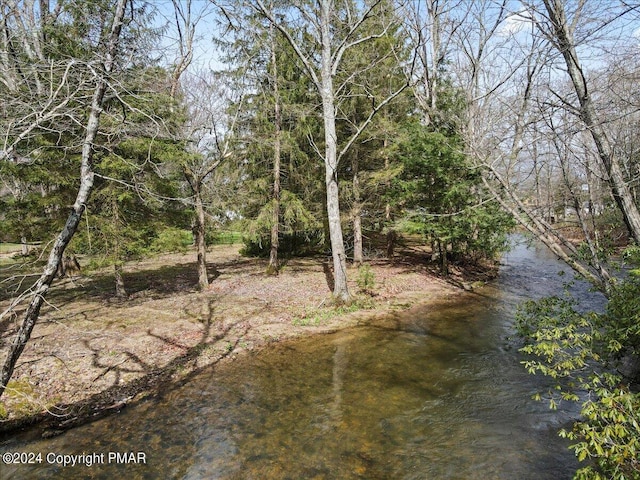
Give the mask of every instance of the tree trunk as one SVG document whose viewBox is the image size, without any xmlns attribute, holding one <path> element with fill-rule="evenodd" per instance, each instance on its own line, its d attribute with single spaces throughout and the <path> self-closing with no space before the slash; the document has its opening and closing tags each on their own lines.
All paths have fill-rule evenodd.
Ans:
<svg viewBox="0 0 640 480">
<path fill-rule="evenodd" d="M 350 298 L 347 281 L 346 256 L 341 225 L 339 201 L 337 147 L 337 139 L 332 69 L 331 33 L 330 29 L 332 10 L 332 2 L 328 0 L 323 0 L 321 18 L 322 43 L 321 90 L 325 139 L 325 177 L 327 201 L 327 214 L 332 253 L 334 276 L 334 300 L 338 302 L 348 302 Z"/>
<path fill-rule="evenodd" d="M 386 255 L 388 259 L 392 259 L 394 255 L 396 239 L 398 237 L 394 229 L 388 229 L 386 236 Z"/>
<path fill-rule="evenodd" d="M 221 162 L 217 162 L 203 173 L 194 173 L 189 167 L 184 167 L 183 173 L 193 195 L 193 203 L 195 210 L 195 214 L 193 227 L 194 241 L 196 248 L 197 259 L 198 287 L 201 290 L 205 290 L 209 287 L 208 268 L 206 256 L 207 252 L 206 237 L 206 216 L 204 204 L 202 196 L 202 190 L 205 179 Z M 217 277 L 218 273 L 214 266 L 209 268 L 213 268 L 213 275 Z"/>
<path fill-rule="evenodd" d="M 274 147 L 273 170 L 273 204 L 270 254 L 269 263 L 267 269 L 267 274 L 277 274 L 279 270 L 279 260 L 278 256 L 279 250 L 280 197 L 280 178 L 281 156 L 281 110 L 278 85 L 278 74 L 273 27 L 271 24 L 271 58 L 273 82 L 274 106 Z"/>
<path fill-rule="evenodd" d="M 121 298 L 126 298 L 127 294 L 123 277 L 123 264 L 124 262 L 121 258 L 120 238 L 118 233 L 120 225 L 119 212 L 119 207 L 115 195 L 112 199 L 113 216 L 114 236 L 113 252 L 114 262 L 114 268 L 115 290 L 116 297 Z"/>
<path fill-rule="evenodd" d="M 206 256 L 207 252 L 206 237 L 206 225 L 205 212 L 199 183 L 197 183 L 194 192 L 196 213 L 194 230 L 197 255 L 198 286 L 201 291 L 203 291 L 207 289 L 209 285 Z"/>
<path fill-rule="evenodd" d="M 279 233 L 280 211 L 280 164 L 279 141 L 276 142 L 278 152 L 274 154 L 274 166 L 273 173 L 274 177 L 273 194 L 273 210 L 272 215 L 271 238 L 270 254 L 269 263 L 267 269 L 267 274 L 277 274 L 279 270 Z"/>
<path fill-rule="evenodd" d="M 385 222 L 387 226 L 386 241 L 386 255 L 388 259 L 393 258 L 394 254 L 395 246 L 397 239 L 397 234 L 392 223 L 392 209 L 391 205 L 388 201 L 385 206 Z M 388 171 L 390 167 L 389 154 L 385 153 L 384 161 L 385 165 L 384 168 Z M 387 153 L 388 141 L 386 135 L 383 142 L 384 149 Z"/>
<path fill-rule="evenodd" d="M 336 162 L 331 162 L 327 161 L 325 167 L 325 178 L 327 193 L 327 213 L 334 271 L 334 288 L 333 295 L 336 301 L 343 302 L 349 301 L 350 297 L 347 282 L 346 256 L 340 219 L 339 194 Z M 326 151 L 328 156 L 333 154 L 335 158 L 335 124 L 333 124 L 333 139 L 331 131 L 325 134 L 325 139 L 327 142 L 327 147 Z M 327 127 L 327 121 L 324 126 Z"/>
<path fill-rule="evenodd" d="M 102 105 L 107 85 L 107 78 L 113 69 L 116 54 L 125 11 L 126 0 L 118 0 L 113 21 L 107 42 L 107 50 L 103 65 L 103 70 L 96 79 L 96 85 L 93 95 L 86 128 L 86 133 L 82 148 L 81 163 L 80 185 L 76 199 L 65 225 L 55 241 L 42 275 L 33 287 L 32 299 L 24 316 L 23 321 L 18 332 L 9 348 L 0 376 L 0 397 L 2 396 L 13 373 L 16 364 L 28 341 L 39 316 L 40 311 L 62 258 L 65 249 L 71 240 L 78 226 L 93 186 L 94 174 L 92 161 L 93 157 L 93 144 L 98 131 Z"/>
<path fill-rule="evenodd" d="M 364 262 L 363 249 L 362 223 L 361 220 L 361 211 L 360 206 L 357 206 L 354 213 L 353 222 L 354 246 L 353 261 L 356 266 L 360 266 Z"/>
<path fill-rule="evenodd" d="M 26 257 L 29 253 L 29 248 L 26 237 L 22 235 L 21 240 L 21 254 Z"/>
<path fill-rule="evenodd" d="M 116 297 L 121 298 L 126 298 L 127 294 L 123 277 L 123 265 L 121 261 L 116 261 L 114 265 L 115 289 L 116 293 Z"/>
<path fill-rule="evenodd" d="M 352 162 L 353 178 L 352 187 L 353 185 L 353 206 L 352 210 L 354 243 L 353 261 L 356 266 L 360 265 L 364 262 L 363 255 L 362 220 L 361 216 L 362 208 L 359 180 L 358 161 L 358 151 L 355 149 Z"/>
<path fill-rule="evenodd" d="M 441 265 L 440 264 L 441 270 L 441 274 L 448 277 L 448 269 L 447 248 L 447 244 L 441 240 L 438 240 L 437 242 L 440 259 Z"/>
</svg>

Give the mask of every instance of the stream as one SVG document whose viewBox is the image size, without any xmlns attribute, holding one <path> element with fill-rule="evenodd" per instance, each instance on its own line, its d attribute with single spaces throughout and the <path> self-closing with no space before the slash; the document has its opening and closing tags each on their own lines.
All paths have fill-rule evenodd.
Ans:
<svg viewBox="0 0 640 480">
<path fill-rule="evenodd" d="M 521 237 L 514 237 L 517 244 L 502 260 L 501 275 L 495 282 L 481 289 L 374 321 L 371 325 L 286 342 L 254 354 L 243 355 L 227 365 L 202 372 L 186 385 L 161 397 L 125 409 L 120 413 L 72 430 L 52 439 L 25 442 L 18 436 L 0 446 L 0 454 L 23 452 L 22 460 L 34 460 L 28 465 L 0 463 L 0 479 L 56 479 L 111 478 L 250 479 L 570 479 L 578 464 L 557 430 L 570 425 L 578 407 L 563 404 L 559 411 L 550 411 L 545 403 L 530 398 L 547 387 L 547 380 L 526 374 L 513 329 L 513 315 L 519 301 L 559 293 L 571 273 L 542 247 L 528 247 Z M 601 300 L 579 281 L 571 288 L 586 308 L 597 308 Z"/>
</svg>

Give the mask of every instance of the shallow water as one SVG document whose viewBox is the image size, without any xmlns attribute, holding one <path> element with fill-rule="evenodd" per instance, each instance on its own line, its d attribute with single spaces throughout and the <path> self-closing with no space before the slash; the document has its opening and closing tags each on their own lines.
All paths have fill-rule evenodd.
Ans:
<svg viewBox="0 0 640 480">
<path fill-rule="evenodd" d="M 500 281 L 478 292 L 381 320 L 374 325 L 289 342 L 260 353 L 242 357 L 226 367 L 208 370 L 165 397 L 128 408 L 119 414 L 73 430 L 59 437 L 25 444 L 17 439 L 0 447 L 0 452 L 40 452 L 41 463 L 26 465 L 0 465 L 0 479 L 91 478 L 276 479 L 470 479 L 570 479 L 577 464 L 566 443 L 557 436 L 557 429 L 571 420 L 572 411 L 554 412 L 529 398 L 544 386 L 544 380 L 525 374 L 512 332 L 513 311 L 518 300 L 559 292 L 568 276 L 559 277 L 560 264 L 544 250 L 519 245 L 505 258 Z M 77 455 L 96 453 L 98 462 L 88 467 L 87 457 L 75 458 L 83 464 L 63 467 L 55 455 Z M 145 463 L 118 463 L 108 452 L 143 452 Z M 582 299 L 592 298 L 584 284 L 575 287 Z"/>
</svg>

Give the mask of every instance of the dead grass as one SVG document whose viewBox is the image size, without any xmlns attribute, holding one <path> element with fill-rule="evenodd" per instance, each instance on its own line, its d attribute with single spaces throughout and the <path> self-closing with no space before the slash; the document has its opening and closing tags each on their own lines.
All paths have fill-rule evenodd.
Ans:
<svg viewBox="0 0 640 480">
<path fill-rule="evenodd" d="M 128 298 L 124 300 L 113 297 L 113 276 L 108 272 L 94 272 L 72 282 L 68 279 L 56 281 L 30 341 L 21 358 L 12 382 L 2 398 L 5 417 L 0 423 L 0 431 L 8 431 L 25 422 L 45 422 L 53 432 L 76 424 L 186 381 L 199 370 L 224 360 L 231 360 L 243 351 L 255 349 L 289 337 L 332 331 L 364 322 L 369 318 L 412 305 L 457 294 L 462 281 L 461 272 L 446 281 L 433 274 L 419 249 L 390 261 L 379 259 L 369 262 L 376 282 L 369 295 L 358 294 L 356 267 L 350 267 L 350 290 L 356 294 L 353 306 L 338 310 L 330 304 L 326 258 L 301 258 L 288 261 L 278 276 L 265 275 L 266 261 L 241 257 L 235 245 L 212 247 L 208 260 L 220 272 L 206 292 L 198 292 L 193 254 L 163 255 L 126 265 L 125 273 Z M 21 311 L 0 323 L 0 355 L 4 358 L 8 344 L 17 327 Z M 5 309 L 11 295 L 6 292 L 0 299 L 0 308 Z"/>
</svg>

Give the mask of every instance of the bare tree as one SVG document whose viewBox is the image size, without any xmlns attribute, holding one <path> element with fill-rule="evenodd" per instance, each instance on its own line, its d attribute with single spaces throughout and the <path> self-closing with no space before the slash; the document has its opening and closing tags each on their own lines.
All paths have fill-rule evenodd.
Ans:
<svg viewBox="0 0 640 480">
<path fill-rule="evenodd" d="M 607 173 L 613 197 L 623 215 L 624 220 L 630 234 L 636 242 L 640 242 L 640 212 L 627 183 L 624 176 L 620 160 L 615 154 L 612 144 L 599 120 L 589 88 L 589 82 L 577 51 L 577 43 L 575 37 L 575 31 L 582 19 L 581 14 L 585 6 L 584 0 L 577 2 L 572 19 L 568 19 L 564 3 L 559 0 L 544 0 L 544 6 L 547 16 L 536 23 L 539 29 L 548 37 L 564 59 L 567 71 L 579 102 L 575 109 L 591 135 L 600 160 Z M 624 11 L 614 15 L 622 15 Z M 630 9 L 634 7 L 624 7 Z"/>
<path fill-rule="evenodd" d="M 424 123 L 428 125 L 433 122 L 433 117 L 440 114 L 437 108 L 438 103 L 439 91 L 442 87 L 442 72 L 456 34 L 463 23 L 465 16 L 465 7 L 460 0 L 456 1 L 440 0 L 423 0 L 415 2 L 408 2 L 406 7 L 405 16 L 409 34 L 412 42 L 416 47 L 418 66 L 416 70 L 417 81 L 413 89 L 414 94 L 422 112 Z"/>
<path fill-rule="evenodd" d="M 94 89 L 85 126 L 86 131 L 82 145 L 80 178 L 80 184 L 75 202 L 64 227 L 55 240 L 42 275 L 27 293 L 31 300 L 24 315 L 22 323 L 9 348 L 0 376 L 0 395 L 3 394 L 12 375 L 16 364 L 30 337 L 32 331 L 38 319 L 41 308 L 61 262 L 65 249 L 71 240 L 80 221 L 93 186 L 94 176 L 93 162 L 94 142 L 98 133 L 104 98 L 109 85 L 109 77 L 113 72 L 116 64 L 127 0 L 118 0 L 112 18 L 108 20 L 111 24 L 110 28 L 102 30 L 101 44 L 106 46 L 103 56 L 92 66 Z M 6 158 L 14 154 L 21 141 L 41 125 L 41 117 L 56 115 L 51 111 L 65 103 L 61 96 L 52 95 L 50 108 L 43 110 L 40 116 L 36 115 L 31 123 L 9 142 L 5 142 L 0 158 Z M 38 55 L 39 42 L 35 42 L 32 54 Z M 39 82 L 35 82 L 35 88 L 39 89 Z M 61 85 L 60 90 L 66 88 Z"/>
<path fill-rule="evenodd" d="M 42 49 L 44 31 L 49 23 L 58 16 L 61 2 L 57 4 L 57 11 L 38 14 L 38 9 L 32 1 L 19 6 L 16 2 L 0 1 L 0 91 L 3 95 L 0 119 L 0 129 L 2 137 L 0 141 L 0 161 L 6 160 L 16 163 L 27 163 L 33 160 L 20 146 L 32 139 L 43 129 L 51 129 L 54 133 L 75 122 L 79 113 L 73 102 L 83 96 L 93 79 L 90 64 L 78 58 L 45 58 Z"/>
<path fill-rule="evenodd" d="M 515 218 L 519 224 L 541 241 L 572 268 L 602 290 L 606 292 L 609 275 L 596 257 L 584 258 L 571 241 L 550 223 L 551 219 L 539 208 L 539 202 L 526 201 L 526 182 L 532 175 L 538 183 L 542 163 L 549 173 L 553 167 L 545 161 L 545 147 L 554 148 L 560 145 L 546 139 L 540 134 L 551 96 L 556 101 L 548 82 L 550 67 L 550 50 L 546 38 L 537 35 L 530 11 L 524 10 L 510 11 L 506 2 L 477 2 L 470 6 L 454 39 L 455 79 L 467 95 L 466 116 L 460 123 L 468 154 L 482 171 L 485 187 L 499 204 Z M 558 135 L 558 131 L 553 132 L 548 128 L 544 131 L 549 135 Z"/>
<path fill-rule="evenodd" d="M 233 92 L 226 88 L 221 77 L 213 72 L 190 75 L 183 81 L 184 93 L 184 103 L 187 109 L 189 118 L 183 134 L 188 144 L 188 154 L 180 165 L 190 190 L 190 202 L 195 209 L 194 224 L 193 228 L 197 253 L 198 282 L 200 289 L 205 290 L 209 284 L 206 255 L 207 251 L 206 238 L 206 230 L 208 214 L 206 207 L 206 194 L 208 181 L 217 169 L 234 154 L 233 143 L 241 102 L 241 92 Z M 235 114 L 229 114 L 230 105 L 235 104 Z"/>
<path fill-rule="evenodd" d="M 216 170 L 232 155 L 231 142 L 237 117 L 226 114 L 232 102 L 230 90 L 224 87 L 224 81 L 220 75 L 200 69 L 189 72 L 193 62 L 199 24 L 210 12 L 210 4 L 199 4 L 197 9 L 193 0 L 172 0 L 174 17 L 173 24 L 176 33 L 175 44 L 172 48 L 175 53 L 172 76 L 171 95 L 175 102 L 186 110 L 188 119 L 184 128 L 180 133 L 180 140 L 187 143 L 187 155 L 179 164 L 189 189 L 190 196 L 187 202 L 195 208 L 193 228 L 197 259 L 198 285 L 201 291 L 209 287 L 209 281 L 206 236 L 208 217 L 206 201 L 207 184 Z M 218 274 L 213 265 L 214 275 Z"/>
</svg>

